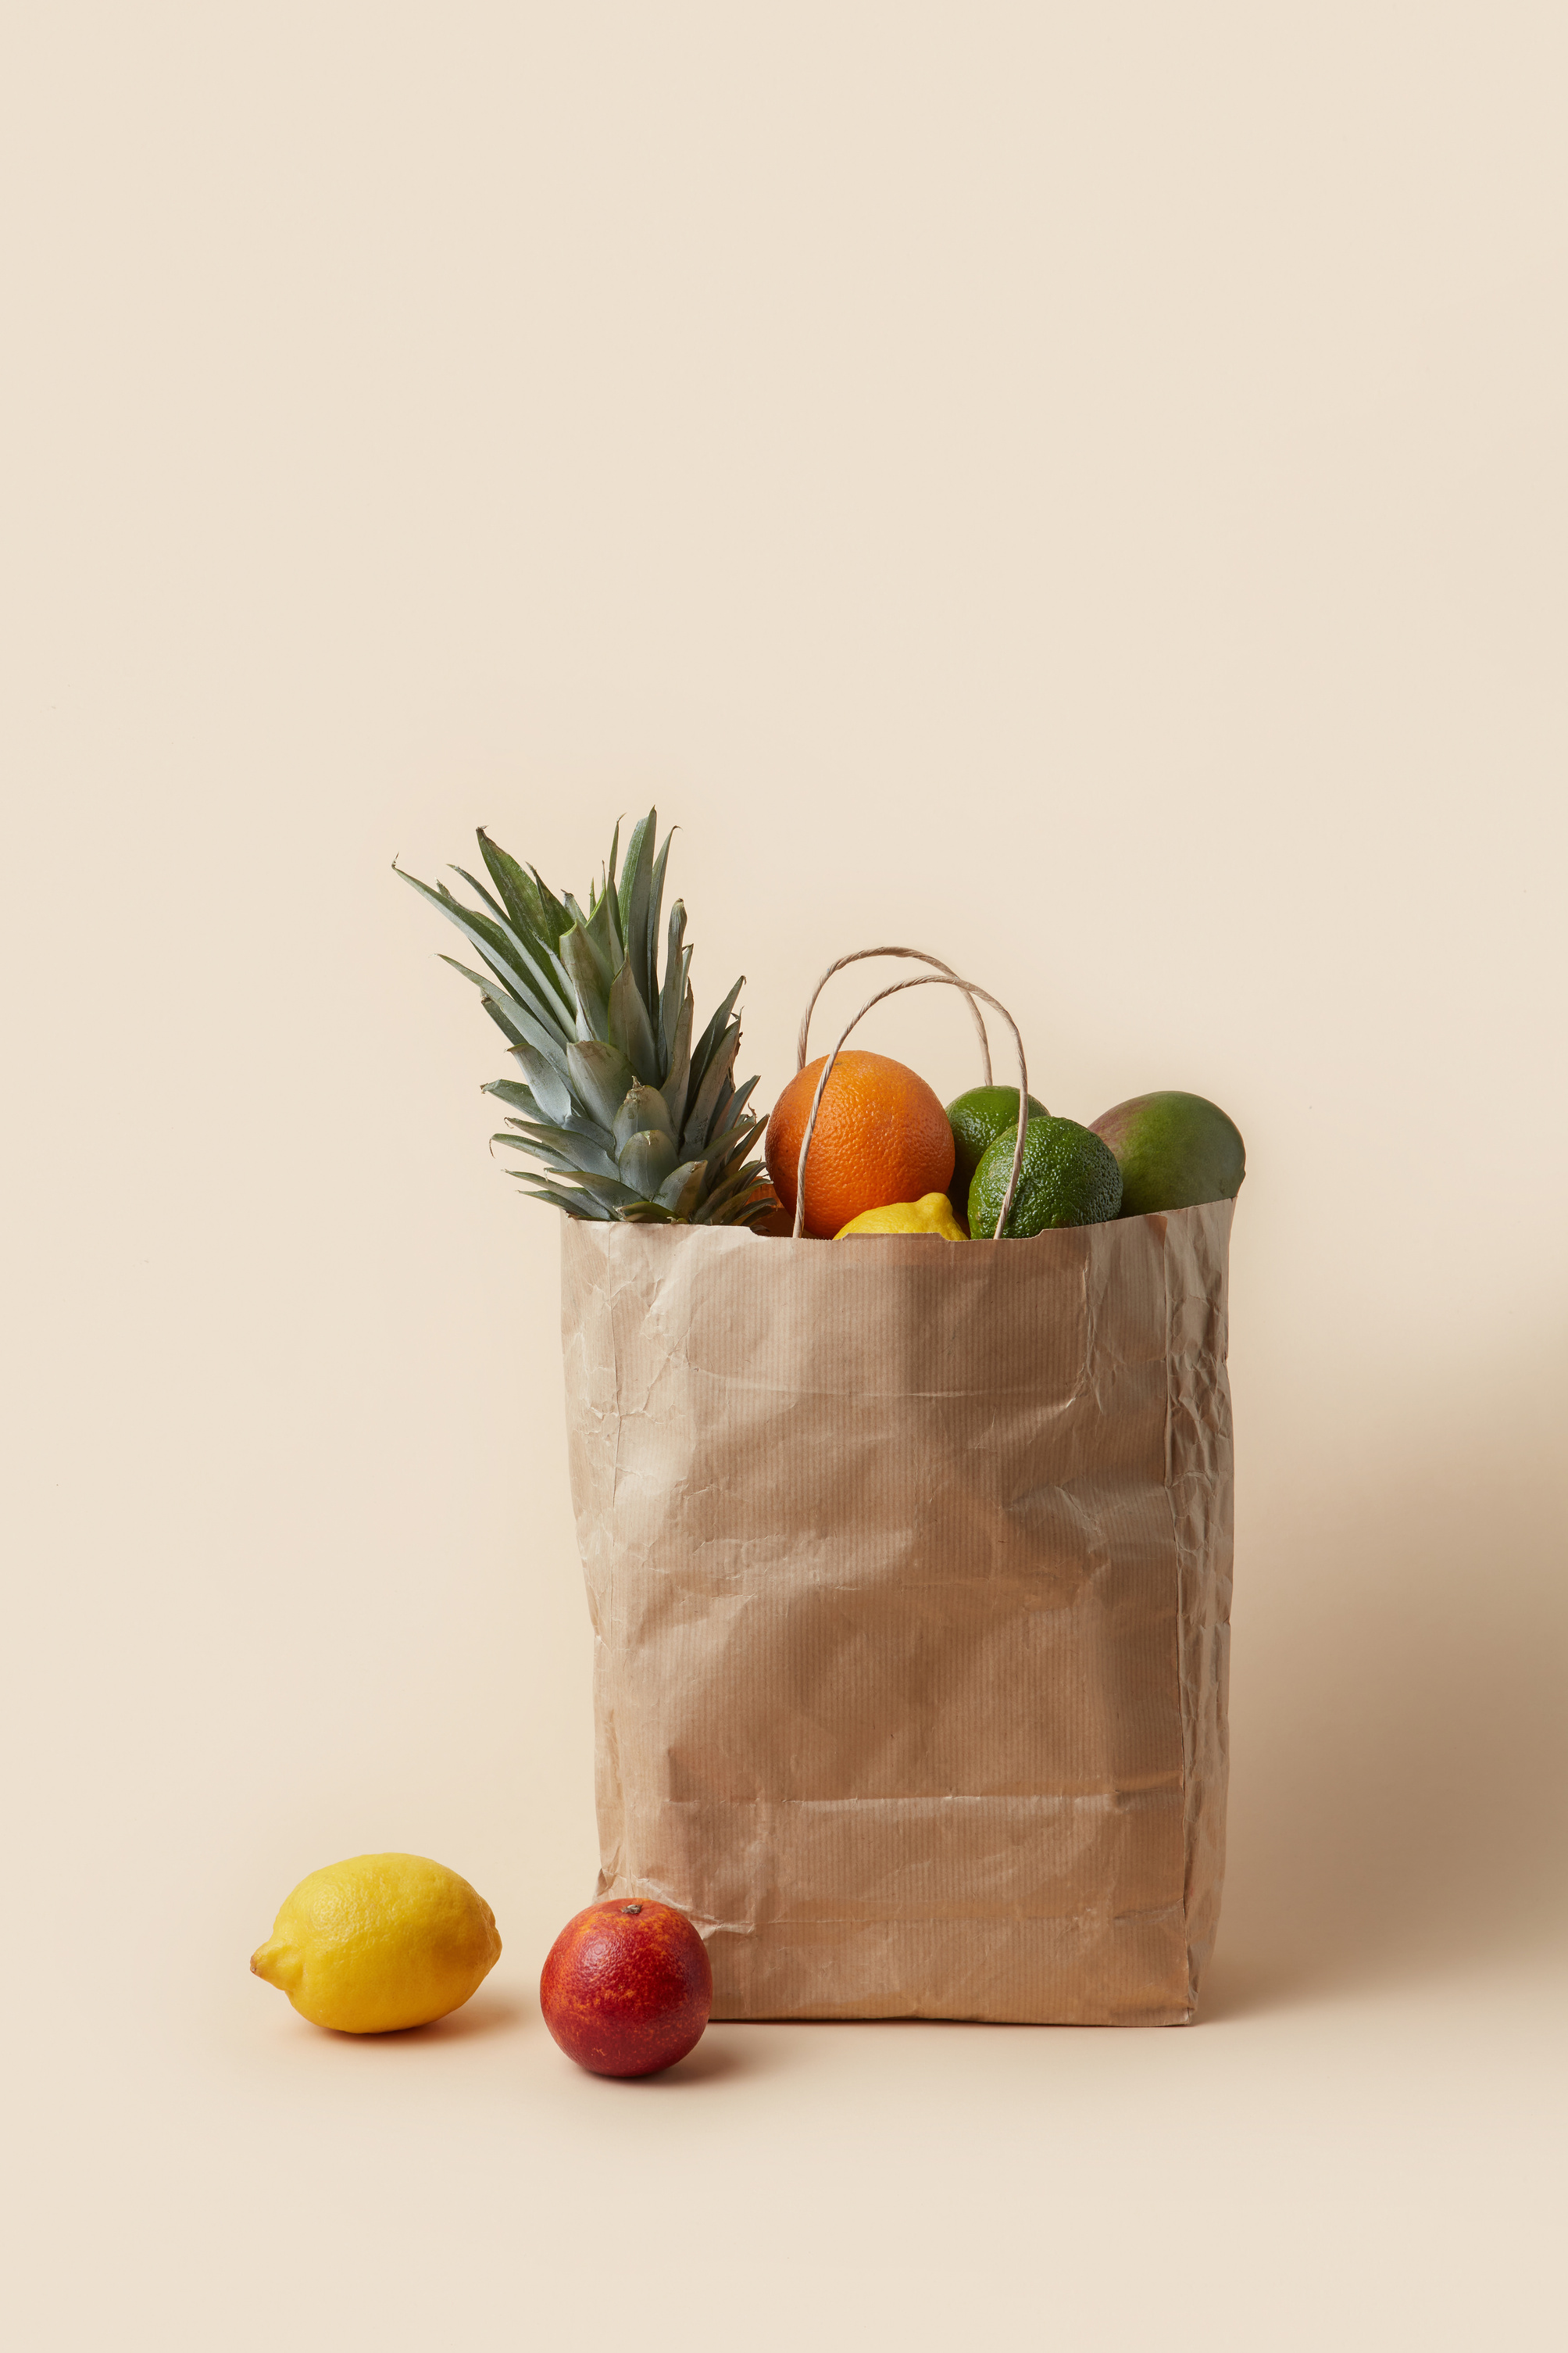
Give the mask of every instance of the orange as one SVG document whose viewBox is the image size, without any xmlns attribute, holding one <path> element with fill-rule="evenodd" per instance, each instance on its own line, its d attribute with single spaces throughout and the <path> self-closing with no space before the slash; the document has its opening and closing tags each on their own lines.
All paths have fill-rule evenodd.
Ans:
<svg viewBox="0 0 1568 2353">
<path fill-rule="evenodd" d="M 822 1101 L 807 1160 L 805 1231 L 816 1238 L 832 1238 L 852 1219 L 868 1210 L 947 1190 L 954 1168 L 955 1143 L 942 1104 L 932 1090 L 910 1068 L 880 1054 L 847 1050 L 838 1055 Z M 793 1220 L 800 1147 L 825 1055 L 807 1064 L 786 1086 L 773 1111 L 765 1134 L 768 1174 Z"/>
</svg>

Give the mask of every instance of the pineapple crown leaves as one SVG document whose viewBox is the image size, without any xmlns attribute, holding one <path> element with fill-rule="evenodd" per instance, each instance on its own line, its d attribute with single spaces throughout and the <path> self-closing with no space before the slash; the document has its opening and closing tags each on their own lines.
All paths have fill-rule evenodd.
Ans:
<svg viewBox="0 0 1568 2353">
<path fill-rule="evenodd" d="M 760 1161 L 747 1156 L 766 1123 L 747 1111 L 757 1080 L 736 1083 L 733 1074 L 741 1031 L 738 981 L 697 1036 L 683 903 L 672 904 L 659 953 L 665 874 L 672 835 L 657 844 L 657 809 L 635 825 L 619 874 L 620 823 L 585 912 L 570 892 L 557 899 L 533 868 L 522 866 L 479 828 L 477 839 L 489 883 L 455 866 L 479 904 L 466 904 L 443 882 L 426 884 L 395 864 L 395 871 L 462 932 L 479 965 L 443 957 L 479 989 L 484 1008 L 504 1035 L 520 1075 L 487 1085 L 507 1110 L 507 1128 L 492 1138 L 538 1165 L 514 1170 L 531 1193 L 581 1219 L 653 1222 L 752 1223 L 776 1205 Z"/>
</svg>

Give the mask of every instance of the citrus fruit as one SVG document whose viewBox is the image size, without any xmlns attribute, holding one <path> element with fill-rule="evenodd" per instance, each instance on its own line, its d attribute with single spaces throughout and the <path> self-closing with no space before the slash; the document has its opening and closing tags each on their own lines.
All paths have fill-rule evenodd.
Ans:
<svg viewBox="0 0 1568 2353">
<path fill-rule="evenodd" d="M 295 2009 L 317 2025 L 349 2033 L 376 2033 L 428 2023 L 467 2002 L 500 1956 L 501 1946 L 490 1908 L 463 1878 L 430 1860 L 401 1852 L 362 1855 L 313 1872 L 292 1891 L 277 1915 L 271 1937 L 251 1957 L 251 1971 L 287 1993 Z"/>
<path fill-rule="evenodd" d="M 565 2053 L 592 2073 L 622 2077 L 644 2076 L 674 2064 L 693 2048 L 706 2027 L 712 2000 L 712 1976 L 706 1947 L 689 1920 L 668 1905 L 651 1900 L 608 1899 L 589 1906 L 568 1922 L 546 1957 L 540 1986 L 541 2007 L 549 2031 Z"/>
<path fill-rule="evenodd" d="M 1084 1225 L 1115 1219 L 1122 1198 L 1121 1171 L 1108 1145 L 1089 1130 L 1065 1117 L 1031 1117 L 1027 1123 L 1018 1183 L 1005 1229 L 1005 1238 L 1028 1237 L 1047 1228 Z M 1016 1131 L 997 1135 L 983 1155 L 972 1180 L 968 1205 L 971 1236 L 981 1240 L 994 1237 L 1011 1168 L 1016 1140 Z"/>
<path fill-rule="evenodd" d="M 1177 1091 L 1162 1091 L 1130 1099 L 1103 1114 L 1091 1126 L 1111 1149 L 1121 1170 L 1123 1186 L 1121 1213 L 1123 1218 L 1235 1197 L 1246 1174 L 1245 1144 L 1237 1127 L 1218 1106 L 1200 1096 Z"/>
<path fill-rule="evenodd" d="M 968 1238 L 957 1221 L 948 1194 L 932 1191 L 917 1201 L 894 1204 L 866 1211 L 845 1226 L 834 1239 L 879 1234 L 931 1234 L 950 1240 L 963 1240 Z"/>
<path fill-rule="evenodd" d="M 874 1053 L 847 1050 L 837 1056 L 818 1113 L 806 1169 L 805 1231 L 818 1238 L 831 1237 L 866 1210 L 916 1200 L 932 1191 L 945 1191 L 953 1172 L 954 1138 L 939 1098 L 916 1072 L 896 1060 Z M 769 1176 L 791 1217 L 795 1213 L 798 1157 L 813 1096 L 826 1057 L 819 1057 L 800 1070 L 782 1092 L 767 1124 L 766 1159 Z"/>
<path fill-rule="evenodd" d="M 966 1215 L 969 1188 L 974 1169 L 988 1145 L 1004 1132 L 1016 1138 L 1019 1090 L 994 1084 L 971 1089 L 946 1106 L 946 1114 L 955 1140 L 955 1164 L 948 1193 L 955 1215 L 961 1219 Z M 1028 1101 L 1029 1116 L 1048 1116 L 1046 1106 L 1030 1094 Z"/>
</svg>

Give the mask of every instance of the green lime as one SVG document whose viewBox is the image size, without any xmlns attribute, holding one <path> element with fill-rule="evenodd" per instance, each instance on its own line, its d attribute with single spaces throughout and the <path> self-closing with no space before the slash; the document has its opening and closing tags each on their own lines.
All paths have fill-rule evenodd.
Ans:
<svg viewBox="0 0 1568 2353">
<path fill-rule="evenodd" d="M 954 1136 L 955 1164 L 948 1196 L 960 1220 L 964 1217 L 973 1172 L 989 1145 L 1001 1134 L 1016 1139 L 1019 1096 L 1017 1088 L 990 1084 L 967 1091 L 946 1107 L 946 1114 Z M 1029 1095 L 1029 1116 L 1048 1116 L 1045 1106 Z"/>
<path fill-rule="evenodd" d="M 1121 1201 L 1121 1175 L 1113 1154 L 1099 1136 L 1072 1120 L 1047 1115 L 1028 1119 L 1021 1167 L 1005 1238 L 1026 1238 L 1049 1228 L 1079 1226 L 1116 1219 Z M 1016 1133 L 999 1134 L 984 1153 L 972 1180 L 967 1207 L 973 1239 L 994 1237 L 1010 1175 Z"/>
<path fill-rule="evenodd" d="M 1246 1173 L 1244 1139 L 1226 1114 L 1205 1098 L 1177 1091 L 1163 1091 L 1127 1100 L 1093 1122 L 1093 1130 L 1112 1150 L 1122 1173 L 1123 1187 L 1121 1214 L 1127 1217 L 1174 1209 L 1236 1196 Z"/>
</svg>

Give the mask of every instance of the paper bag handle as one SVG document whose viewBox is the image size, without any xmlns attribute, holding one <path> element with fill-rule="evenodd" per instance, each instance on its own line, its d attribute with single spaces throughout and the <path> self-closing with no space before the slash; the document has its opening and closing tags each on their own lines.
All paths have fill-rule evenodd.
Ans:
<svg viewBox="0 0 1568 2353">
<path fill-rule="evenodd" d="M 984 1066 L 984 1085 L 993 1083 L 993 1070 L 985 1024 L 973 994 L 943 960 L 924 951 L 895 945 L 858 950 L 837 959 L 826 970 L 813 990 L 801 1021 L 797 1042 L 797 1072 L 804 1068 L 808 1058 L 809 1024 L 817 1000 L 827 982 L 839 971 L 857 961 L 883 956 L 900 957 L 921 961 L 933 966 L 936 971 L 951 977 L 965 993 L 977 1034 Z"/>
<path fill-rule="evenodd" d="M 796 1173 L 796 1199 L 792 1239 L 800 1239 L 804 1233 L 806 1162 L 824 1092 L 840 1050 L 864 1016 L 886 997 L 922 985 L 952 986 L 966 993 L 973 1006 L 978 997 L 1003 1016 L 1013 1034 L 1018 1061 L 1020 1116 L 1010 1172 L 993 1239 L 1000 1240 L 1005 1230 L 1019 1177 L 1027 1126 L 1028 1087 L 1025 1049 L 1020 1031 L 1007 1009 L 993 995 L 943 968 L 891 984 L 874 994 L 845 1027 L 826 1056 L 815 1090 L 802 1141 Z M 895 953 L 920 955 L 922 951 L 865 951 L 861 954 Z M 984 1024 L 975 1006 L 976 1020 Z M 987 1083 L 990 1077 L 987 1053 Z"/>
</svg>

